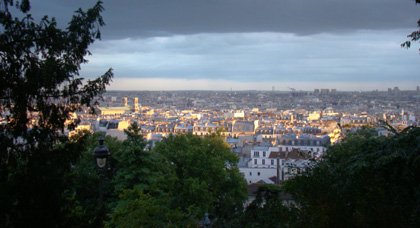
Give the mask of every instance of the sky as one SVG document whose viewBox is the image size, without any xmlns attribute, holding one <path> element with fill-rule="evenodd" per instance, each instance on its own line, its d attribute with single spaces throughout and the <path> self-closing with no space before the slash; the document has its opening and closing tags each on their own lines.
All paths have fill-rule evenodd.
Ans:
<svg viewBox="0 0 420 228">
<path fill-rule="evenodd" d="M 339 90 L 385 90 L 390 87 L 398 86 L 402 89 L 414 90 L 420 84 L 419 69 L 420 59 L 419 44 L 415 44 L 409 49 L 400 48 L 400 44 L 406 40 L 406 36 L 416 29 L 417 22 L 420 17 L 420 7 L 412 0 L 266 0 L 104 0 L 104 18 L 106 26 L 101 29 L 103 39 L 95 42 L 90 48 L 92 55 L 88 57 L 89 62 L 82 66 L 81 76 L 92 78 L 100 75 L 110 68 L 114 69 L 114 79 L 109 89 L 114 90 L 273 90 L 285 91 L 292 87 L 298 90 L 312 90 L 316 88 L 335 88 Z M 84 9 L 94 5 L 95 1 L 87 0 L 32 0 L 32 12 L 35 18 L 45 15 L 55 16 L 62 25 L 68 22 L 73 12 L 80 7 Z"/>
</svg>

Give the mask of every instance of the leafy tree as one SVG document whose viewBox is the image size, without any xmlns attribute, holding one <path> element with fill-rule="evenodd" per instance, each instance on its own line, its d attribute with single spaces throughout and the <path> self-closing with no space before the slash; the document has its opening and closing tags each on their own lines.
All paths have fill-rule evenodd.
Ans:
<svg viewBox="0 0 420 228">
<path fill-rule="evenodd" d="M 111 227 L 117 227 L 136 224 L 143 226 L 164 224 L 163 222 L 170 224 L 176 221 L 179 225 L 184 220 L 176 220 L 179 216 L 176 209 L 172 209 L 168 204 L 170 188 L 173 184 L 173 171 L 166 160 L 162 155 L 145 150 L 145 143 L 141 135 L 137 124 L 133 123 L 125 132 L 127 136 L 127 140 L 121 141 L 109 136 L 105 136 L 105 143 L 111 153 L 111 170 L 107 176 L 100 175 L 93 160 L 92 153 L 98 144 L 98 138 L 103 136 L 99 134 L 87 136 L 86 143 L 80 159 L 74 166 L 68 178 L 67 189 L 65 193 L 67 201 L 63 210 L 67 216 L 64 225 L 75 227 L 85 226 L 90 227 L 101 227 L 105 225 Z M 161 214 L 159 221 L 154 214 L 158 209 L 169 214 Z M 131 217 L 129 221 L 125 220 L 132 215 L 137 217 Z M 153 203 L 158 203 L 159 205 L 149 206 Z M 134 207 L 137 211 L 131 211 Z M 99 195 L 103 196 L 101 201 Z M 164 216 L 168 216 L 166 221 Z"/>
<path fill-rule="evenodd" d="M 161 154 L 166 158 L 174 169 L 175 173 L 175 182 L 172 188 L 172 195 L 171 204 L 173 208 L 178 208 L 189 218 L 199 220 L 203 218 L 204 213 L 208 212 L 216 224 L 229 226 L 231 221 L 242 211 L 242 206 L 247 195 L 245 182 L 237 167 L 237 162 L 238 158 L 231 152 L 229 146 L 219 137 L 213 136 L 202 138 L 191 135 L 178 135 L 176 136 L 171 136 L 155 147 L 154 152 Z"/>
<path fill-rule="evenodd" d="M 167 192 L 171 181 L 170 175 L 172 171 L 166 159 L 161 154 L 153 153 L 145 149 L 146 143 L 140 133 L 140 128 L 136 122 L 133 122 L 125 131 L 127 138 L 116 153 L 113 153 L 113 157 L 116 161 L 116 172 L 113 179 L 116 195 L 118 195 L 128 189 L 132 189 L 135 187 L 145 192 L 154 196 L 160 196 L 162 192 Z"/>
<path fill-rule="evenodd" d="M 101 15 L 103 9 L 101 1 L 86 11 L 79 9 L 75 14 L 65 29 L 60 29 L 55 19 L 45 16 L 38 23 L 30 16 L 30 1 L 2 0 L 0 6 L 0 113 L 5 122 L 0 128 L 0 226 L 5 227 L 50 227 L 59 226 L 64 217 L 59 211 L 64 201 L 62 194 L 66 184 L 65 177 L 70 170 L 72 164 L 78 160 L 83 143 L 68 142 L 63 132 L 70 113 L 79 110 L 85 106 L 91 107 L 97 101 L 96 97 L 104 92 L 113 75 L 110 69 L 102 76 L 84 83 L 79 75 L 80 65 L 87 62 L 85 56 L 90 54 L 87 47 L 100 37 L 99 28 L 104 25 Z M 24 16 L 21 18 L 15 17 L 13 13 Z M 16 6 L 17 10 L 9 9 Z"/>
<path fill-rule="evenodd" d="M 106 225 L 106 227 L 178 227 L 182 225 L 185 227 L 195 227 L 194 221 L 185 221 L 185 218 L 182 212 L 178 209 L 171 208 L 168 204 L 169 200 L 167 196 L 156 197 L 149 195 L 151 194 L 144 193 L 144 190 L 137 187 L 126 190 L 122 193 L 116 207 L 111 215 L 111 219 Z"/>
<path fill-rule="evenodd" d="M 299 206 L 296 209 L 300 226 L 327 227 L 419 227 L 420 207 L 420 128 L 409 128 L 389 138 L 368 135 L 366 131 L 361 134 L 350 135 L 344 142 L 334 145 L 323 160 L 307 174 L 295 178 L 287 182 L 285 187 L 287 191 L 293 194 Z"/>
<path fill-rule="evenodd" d="M 257 191 L 255 200 L 248 205 L 245 210 L 242 216 L 241 221 L 241 227 L 288 227 L 292 226 L 294 221 L 296 218 L 292 212 L 292 208 L 288 207 L 287 203 L 284 198 L 286 196 L 280 186 L 276 185 L 268 184 L 259 187 Z"/>
<path fill-rule="evenodd" d="M 124 130 L 125 135 L 126 133 L 127 138 L 127 142 L 136 144 L 143 149 L 144 149 L 145 143 L 143 137 L 143 135 L 141 135 L 141 129 L 137 122 L 133 122 L 128 128 Z"/>
<path fill-rule="evenodd" d="M 85 142 L 79 160 L 74 164 L 72 169 L 65 177 L 66 183 L 63 195 L 65 200 L 62 204 L 62 210 L 65 217 L 61 220 L 64 227 L 102 227 L 107 215 L 110 211 L 117 198 L 114 192 L 113 175 L 112 170 L 106 173 L 102 173 L 97 169 L 96 164 L 92 155 L 98 143 L 99 138 L 104 136 L 101 133 L 84 135 Z M 114 153 L 118 154 L 123 147 L 123 143 L 115 138 L 106 135 L 105 143 L 111 152 L 111 157 Z M 113 165 L 117 162 L 112 158 L 108 161 Z"/>
<path fill-rule="evenodd" d="M 196 227 L 207 211 L 212 217 L 214 224 L 230 226 L 235 217 L 242 213 L 242 205 L 246 197 L 245 181 L 240 174 L 236 165 L 237 159 L 226 144 L 217 136 L 202 138 L 190 135 L 181 135 L 177 136 L 170 136 L 150 151 L 131 143 L 129 139 L 125 142 L 126 147 L 117 154 L 118 169 L 113 181 L 118 198 L 110 214 L 110 218 L 106 225 L 110 227 L 130 226 L 137 227 L 148 226 L 159 227 L 163 226 L 190 227 Z"/>
</svg>

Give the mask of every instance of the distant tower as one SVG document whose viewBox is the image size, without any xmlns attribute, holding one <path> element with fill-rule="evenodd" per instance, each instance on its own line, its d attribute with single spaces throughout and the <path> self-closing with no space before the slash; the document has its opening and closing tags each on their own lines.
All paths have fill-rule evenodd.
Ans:
<svg viewBox="0 0 420 228">
<path fill-rule="evenodd" d="M 123 103 L 123 104 L 126 108 L 128 105 L 128 98 L 127 97 L 123 97 L 123 101 L 122 99 Z"/>
<path fill-rule="evenodd" d="M 133 102 L 134 106 L 133 104 L 134 108 L 134 112 L 138 113 L 140 109 L 139 106 L 139 104 L 138 97 L 135 97 Z"/>
</svg>

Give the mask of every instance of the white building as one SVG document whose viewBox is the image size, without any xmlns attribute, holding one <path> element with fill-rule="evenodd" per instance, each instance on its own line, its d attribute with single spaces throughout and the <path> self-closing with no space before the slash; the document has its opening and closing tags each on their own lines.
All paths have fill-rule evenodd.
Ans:
<svg viewBox="0 0 420 228">
<path fill-rule="evenodd" d="M 240 167 L 240 171 L 246 180 L 248 184 L 263 182 L 266 183 L 276 183 L 276 180 L 283 181 L 288 179 L 298 174 L 306 169 L 312 161 L 310 161 L 311 156 L 308 152 L 295 149 L 288 151 L 280 151 L 280 147 L 266 147 L 256 146 L 251 151 L 251 155 L 246 167 Z"/>
</svg>

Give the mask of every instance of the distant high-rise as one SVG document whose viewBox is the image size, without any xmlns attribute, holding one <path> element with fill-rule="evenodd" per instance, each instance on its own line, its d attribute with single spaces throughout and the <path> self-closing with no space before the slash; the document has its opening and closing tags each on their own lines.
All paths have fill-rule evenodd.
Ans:
<svg viewBox="0 0 420 228">
<path fill-rule="evenodd" d="M 128 106 L 128 98 L 127 97 L 123 97 L 122 102 L 124 106 Z"/>
<path fill-rule="evenodd" d="M 135 97 L 133 101 L 134 112 L 138 113 L 139 111 L 140 110 L 138 97 Z"/>
<path fill-rule="evenodd" d="M 320 93 L 321 91 L 321 94 L 329 94 L 330 92 L 330 90 L 328 89 L 321 89 Z"/>
</svg>

